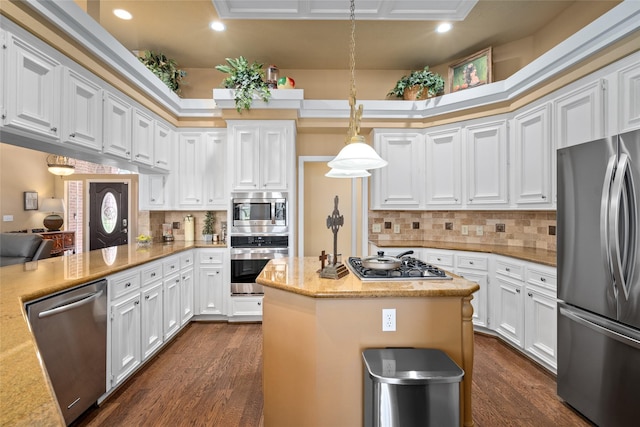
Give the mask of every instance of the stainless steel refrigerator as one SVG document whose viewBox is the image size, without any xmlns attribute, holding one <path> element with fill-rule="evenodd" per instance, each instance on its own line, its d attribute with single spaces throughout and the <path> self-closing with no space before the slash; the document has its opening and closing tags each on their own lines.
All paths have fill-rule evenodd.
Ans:
<svg viewBox="0 0 640 427">
<path fill-rule="evenodd" d="M 558 150 L 557 156 L 558 176 L 557 216 L 558 306 L 558 348 L 557 393 L 566 402 L 599 426 L 637 426 L 640 419 L 640 268 L 638 254 L 639 235 L 640 169 L 640 131 L 634 131 Z"/>
</svg>

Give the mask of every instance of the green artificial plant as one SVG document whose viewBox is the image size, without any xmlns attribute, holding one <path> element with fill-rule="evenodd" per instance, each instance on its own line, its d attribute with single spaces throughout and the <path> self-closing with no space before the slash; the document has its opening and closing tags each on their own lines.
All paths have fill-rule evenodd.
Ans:
<svg viewBox="0 0 640 427">
<path fill-rule="evenodd" d="M 205 235 L 210 235 L 214 234 L 214 230 L 215 218 L 214 213 L 211 211 L 207 211 L 204 218 L 203 225 L 203 229 L 202 234 Z"/>
<path fill-rule="evenodd" d="M 228 65 L 217 65 L 215 68 L 219 71 L 230 75 L 221 82 L 223 87 L 235 90 L 234 98 L 237 112 L 239 112 L 243 109 L 250 110 L 254 95 L 255 93 L 263 102 L 268 102 L 271 96 L 271 92 L 264 79 L 264 75 L 263 64 L 254 61 L 251 65 L 242 55 L 238 58 L 226 58 Z"/>
<path fill-rule="evenodd" d="M 180 83 L 186 75 L 185 71 L 178 69 L 178 65 L 175 60 L 167 58 L 164 54 L 154 52 L 146 49 L 139 58 L 142 63 L 159 78 L 174 92 L 178 95 Z"/>
<path fill-rule="evenodd" d="M 417 94 L 417 98 L 421 98 L 426 88 L 428 96 L 435 96 L 443 92 L 445 83 L 443 78 L 439 74 L 431 72 L 428 66 L 425 66 L 423 70 L 412 71 L 408 76 L 406 75 L 399 79 L 394 88 L 386 95 L 390 96 L 403 97 L 405 90 L 414 86 L 418 86 L 420 88 Z"/>
</svg>

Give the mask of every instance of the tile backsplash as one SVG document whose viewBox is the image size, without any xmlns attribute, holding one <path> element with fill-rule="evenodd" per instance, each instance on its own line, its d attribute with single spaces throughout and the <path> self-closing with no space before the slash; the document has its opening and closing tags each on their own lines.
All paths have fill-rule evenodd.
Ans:
<svg viewBox="0 0 640 427">
<path fill-rule="evenodd" d="M 138 225 L 139 233 L 150 234 L 156 242 L 162 241 L 162 223 L 179 223 L 179 229 L 173 229 L 174 240 L 181 241 L 185 240 L 184 229 L 184 218 L 189 214 L 194 217 L 195 225 L 195 230 L 194 232 L 196 240 L 202 240 L 202 229 L 204 221 L 205 211 L 140 211 L 138 217 L 139 222 Z M 221 223 L 228 220 L 226 211 L 214 211 L 215 217 L 214 229 L 216 234 L 221 235 Z"/>
<path fill-rule="evenodd" d="M 424 240 L 450 242 L 492 244 L 544 249 L 556 251 L 556 235 L 550 233 L 555 233 L 556 221 L 556 211 L 369 211 L 369 235 L 381 241 L 406 240 Z M 372 232 L 375 224 L 380 224 L 380 232 Z M 396 225 L 400 225 L 400 232 L 395 234 L 394 229 Z M 385 223 L 392 223 L 390 228 L 385 227 Z M 468 234 L 463 234 L 465 227 Z M 419 223 L 417 229 L 415 222 Z"/>
</svg>

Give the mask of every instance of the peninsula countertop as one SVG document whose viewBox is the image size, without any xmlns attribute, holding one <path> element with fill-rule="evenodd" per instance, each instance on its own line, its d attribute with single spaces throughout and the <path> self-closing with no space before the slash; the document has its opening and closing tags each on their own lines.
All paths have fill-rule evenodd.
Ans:
<svg viewBox="0 0 640 427">
<path fill-rule="evenodd" d="M 320 261 L 315 257 L 271 259 L 264 268 L 256 280 L 259 284 L 314 298 L 365 298 L 388 297 L 443 297 L 452 296 L 457 297 L 468 296 L 479 289 L 479 284 L 449 273 L 451 280 L 441 280 L 437 279 L 398 281 L 362 281 L 352 273 L 337 280 L 323 278 L 319 278 Z"/>
<path fill-rule="evenodd" d="M 19 425 L 58 426 L 64 423 L 45 369 L 41 364 L 37 346 L 28 324 L 24 303 L 149 262 L 193 248 L 226 248 L 224 244 L 209 244 L 201 241 L 191 242 L 175 242 L 169 244 L 157 243 L 142 247 L 135 243 L 73 255 L 58 257 L 0 268 L 0 385 L 0 425 Z"/>
</svg>

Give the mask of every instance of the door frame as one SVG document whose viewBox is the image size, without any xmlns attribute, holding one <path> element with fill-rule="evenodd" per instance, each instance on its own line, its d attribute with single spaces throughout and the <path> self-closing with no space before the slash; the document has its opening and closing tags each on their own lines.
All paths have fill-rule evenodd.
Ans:
<svg viewBox="0 0 640 427">
<path fill-rule="evenodd" d="M 333 160 L 334 156 L 298 156 L 298 258 L 304 258 L 304 178 L 305 164 L 313 162 L 322 162 L 326 163 Z M 361 226 L 361 236 L 362 256 L 368 256 L 368 179 L 364 178 L 360 178 L 362 199 L 361 214 L 362 221 Z M 357 178 L 349 178 L 351 181 L 351 211 L 352 213 L 351 220 L 353 224 L 357 224 Z M 353 226 L 351 236 L 351 254 L 357 253 L 357 226 Z M 346 179 L 344 178 L 329 178 L 332 179 Z"/>
<path fill-rule="evenodd" d="M 128 230 L 127 234 L 128 242 L 132 243 L 132 236 L 137 236 L 138 218 L 132 219 L 133 212 L 138 212 L 138 202 L 137 197 L 132 197 L 132 193 L 137 195 L 137 175 L 109 175 L 109 178 L 101 178 L 93 177 L 84 179 L 84 186 L 83 190 L 84 196 L 84 205 L 83 222 L 84 236 L 87 236 L 83 240 L 83 250 L 88 253 L 90 249 L 90 229 L 89 225 L 90 201 L 90 183 L 122 183 L 127 184 L 128 212 Z M 134 184 L 136 187 L 135 193 L 133 188 Z"/>
</svg>

